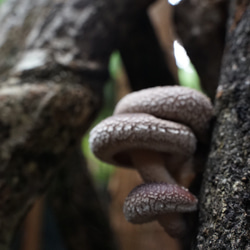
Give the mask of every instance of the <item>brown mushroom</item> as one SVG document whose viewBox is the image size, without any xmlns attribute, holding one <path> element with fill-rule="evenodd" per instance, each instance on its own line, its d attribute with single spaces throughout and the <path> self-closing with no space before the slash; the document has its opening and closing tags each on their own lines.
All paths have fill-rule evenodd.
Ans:
<svg viewBox="0 0 250 250">
<path fill-rule="evenodd" d="M 133 189 L 129 194 L 125 200 L 124 205 L 123 211 L 126 219 L 130 222 L 136 224 L 140 224 L 149 222 L 157 219 L 163 227 L 167 232 L 169 234 L 174 237 L 176 236 L 181 237 L 186 230 L 186 226 L 184 222 L 180 217 L 178 213 L 182 213 L 195 211 L 197 208 L 197 204 L 198 200 L 186 189 L 177 185 L 168 184 L 164 183 L 151 183 L 149 184 L 143 184 Z"/>
<path fill-rule="evenodd" d="M 110 117 L 104 120 L 93 129 L 90 134 L 90 146 L 94 154 L 103 161 L 116 165 L 131 167 L 135 167 L 140 173 L 145 182 L 162 182 L 175 184 L 176 182 L 167 169 L 172 167 L 172 168 L 181 167 L 192 155 L 196 148 L 196 138 L 190 129 L 183 125 L 173 122 L 163 120 L 147 114 L 123 114 Z M 159 216 L 158 219 L 161 219 L 165 229 L 169 234 L 175 237 L 180 237 L 185 230 L 185 226 L 181 216 L 176 213 L 170 217 L 167 215 Z M 166 161 L 168 167 L 166 169 Z"/>
<path fill-rule="evenodd" d="M 196 153 L 197 163 L 202 166 L 204 161 L 202 157 L 206 156 L 207 148 L 208 150 L 209 134 L 210 136 L 209 129 L 210 121 L 213 114 L 213 108 L 209 98 L 200 92 L 186 87 L 178 86 L 163 86 L 159 87 L 150 88 L 131 93 L 127 95 L 119 101 L 115 108 L 114 115 L 126 113 L 146 113 L 165 120 L 169 120 L 184 124 L 192 130 L 196 136 L 199 142 L 199 149 Z M 178 183 L 186 187 L 189 187 L 195 176 L 193 162 L 190 160 L 181 164 L 182 168 L 178 168 L 176 164 L 169 164 L 175 167 L 169 170 Z"/>
<path fill-rule="evenodd" d="M 213 112 L 213 108 L 209 98 L 200 92 L 186 87 L 178 86 L 167 86 L 163 87 L 158 87 L 150 88 L 128 94 L 117 103 L 114 114 L 131 113 L 147 113 L 163 119 L 174 121 L 185 125 L 191 128 L 199 140 L 203 141 L 203 142 L 207 140 L 207 131 L 209 127 L 209 122 L 211 119 Z"/>
<path fill-rule="evenodd" d="M 156 197 L 155 204 L 160 194 L 157 190 L 161 190 L 164 185 L 164 189 L 163 193 L 170 195 L 173 199 L 177 199 L 178 195 L 185 193 L 184 197 L 192 197 L 193 203 L 192 211 L 196 209 L 197 200 L 189 191 L 177 186 L 167 186 L 166 183 L 170 184 L 183 183 L 182 175 L 178 176 L 185 168 L 184 175 L 190 175 L 190 160 L 196 149 L 196 138 L 193 131 L 201 142 L 207 142 L 208 135 L 209 122 L 212 116 L 212 106 L 208 98 L 197 91 L 188 88 L 176 86 L 172 87 L 169 86 L 152 88 L 132 93 L 123 98 L 117 105 L 113 116 L 103 121 L 92 130 L 90 136 L 90 145 L 95 155 L 100 159 L 111 164 L 129 167 L 135 167 L 140 173 L 146 183 L 158 182 L 154 184 L 147 184 L 143 187 L 147 189 L 151 188 L 150 194 Z M 156 218 L 168 233 L 174 237 L 178 237 L 182 236 L 185 230 L 185 224 L 177 209 L 171 216 L 167 213 L 157 215 Z M 132 193 L 139 197 L 144 191 L 137 187 Z M 169 190 L 174 190 L 172 197 Z M 190 180 L 185 183 L 189 187 Z M 159 184 L 160 182 L 164 182 L 166 184 Z M 129 221 L 134 221 L 128 217 Z"/>
<path fill-rule="evenodd" d="M 177 183 L 170 175 L 167 169 L 172 169 L 176 167 L 180 168 L 183 163 L 190 159 L 196 148 L 196 138 L 190 129 L 183 125 L 173 122 L 163 120 L 147 114 L 141 114 L 123 114 L 110 117 L 104 120 L 95 127 L 90 133 L 90 146 L 95 156 L 105 162 L 120 166 L 133 167 L 137 169 L 140 173 L 145 182 L 156 182 Z"/>
</svg>

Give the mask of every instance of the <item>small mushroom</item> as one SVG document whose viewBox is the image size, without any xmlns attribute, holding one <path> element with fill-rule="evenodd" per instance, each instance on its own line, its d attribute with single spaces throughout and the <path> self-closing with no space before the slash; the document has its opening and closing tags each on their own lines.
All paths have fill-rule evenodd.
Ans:
<svg viewBox="0 0 250 250">
<path fill-rule="evenodd" d="M 168 234 L 174 237 L 178 236 L 179 237 L 183 236 L 183 235 L 186 230 L 186 225 L 180 216 L 179 213 L 191 212 L 197 210 L 197 204 L 198 200 L 186 189 L 177 185 L 168 184 L 164 183 L 152 183 L 148 184 L 143 184 L 133 189 L 129 194 L 126 199 L 124 203 L 123 211 L 126 219 L 130 222 L 135 224 L 139 224 L 146 223 L 158 219 L 158 220 Z"/>
<path fill-rule="evenodd" d="M 95 127 L 90 133 L 90 146 L 95 156 L 105 162 L 115 165 L 136 168 L 140 173 L 145 182 L 156 182 L 177 183 L 170 175 L 167 169 L 175 169 L 177 165 L 179 167 L 192 156 L 196 148 L 196 138 L 190 129 L 183 125 L 173 122 L 160 119 L 148 114 L 123 114 L 110 117 L 104 120 Z M 167 162 L 167 168 L 165 167 Z"/>
<path fill-rule="evenodd" d="M 163 119 L 169 120 L 184 124 L 192 129 L 194 133 L 200 141 L 205 142 L 207 141 L 207 133 L 213 112 L 213 108 L 209 98 L 200 92 L 186 87 L 178 86 L 167 86 L 163 87 L 158 87 L 150 88 L 128 94 L 117 103 L 114 114 L 131 113 L 147 113 Z"/>
</svg>

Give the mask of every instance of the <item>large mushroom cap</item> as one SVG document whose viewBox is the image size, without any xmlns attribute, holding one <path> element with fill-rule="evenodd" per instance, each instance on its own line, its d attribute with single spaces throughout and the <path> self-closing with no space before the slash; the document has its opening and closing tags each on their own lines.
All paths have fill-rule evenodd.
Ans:
<svg viewBox="0 0 250 250">
<path fill-rule="evenodd" d="M 194 152 L 196 148 L 196 138 L 190 129 L 183 125 L 173 122 L 163 120 L 147 114 L 141 114 L 123 114 L 110 117 L 104 120 L 95 127 L 90 133 L 90 137 L 89 141 L 92 152 L 101 160 L 116 165 L 132 167 L 132 162 L 129 153 L 136 149 L 144 149 L 158 151 L 156 152 L 171 154 L 183 157 L 189 158 Z"/>
<path fill-rule="evenodd" d="M 135 92 L 127 95 L 119 101 L 113 114 L 132 113 L 147 113 L 163 119 L 170 120 L 184 124 L 190 127 L 199 138 L 203 138 L 204 134 L 206 134 L 213 111 L 212 105 L 208 97 L 198 91 L 186 87 L 176 86 L 167 86 L 163 87 L 158 87 L 150 88 Z"/>
<path fill-rule="evenodd" d="M 197 198 L 193 195 L 186 189 L 177 185 L 162 183 L 153 183 L 149 184 L 143 184 L 133 189 L 127 197 L 125 201 L 123 211 L 126 219 L 130 222 L 135 224 L 139 224 L 149 222 L 153 220 L 158 216 L 170 213 L 179 212 L 191 212 L 197 210 Z"/>
</svg>

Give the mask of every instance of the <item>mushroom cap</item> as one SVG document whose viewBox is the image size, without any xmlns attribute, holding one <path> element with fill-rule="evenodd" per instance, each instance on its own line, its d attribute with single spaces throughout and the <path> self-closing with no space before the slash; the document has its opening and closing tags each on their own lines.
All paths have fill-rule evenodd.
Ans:
<svg viewBox="0 0 250 250">
<path fill-rule="evenodd" d="M 186 87 L 178 86 L 165 86 L 159 87 L 150 88 L 128 94 L 117 103 L 114 114 L 131 113 L 147 113 L 163 119 L 170 120 L 184 124 L 188 126 L 192 129 L 199 139 L 203 140 L 204 134 L 206 134 L 209 127 L 209 121 L 211 120 L 213 113 L 213 108 L 209 98 L 200 92 Z"/>
<path fill-rule="evenodd" d="M 177 155 L 184 158 L 188 158 L 193 154 L 196 149 L 196 139 L 190 128 L 180 124 L 160 119 L 148 114 L 142 114 L 139 113 L 135 114 L 123 114 L 109 117 L 101 122 L 91 130 L 89 141 L 91 149 L 95 156 L 101 160 L 108 163 L 120 166 L 132 167 L 132 163 L 130 155 L 130 152 L 137 149 L 143 149 L 152 150 L 169 155 Z"/>
<path fill-rule="evenodd" d="M 192 194 L 185 188 L 178 185 L 162 183 L 152 183 L 148 184 L 143 184 L 133 189 L 129 194 L 125 200 L 123 210 L 126 219 L 130 222 L 136 224 L 140 224 L 152 221 L 152 220 L 157 219 L 157 216 L 162 215 L 169 213 L 180 212 L 191 212 L 197 210 L 197 205 L 198 201 L 196 197 Z"/>
</svg>

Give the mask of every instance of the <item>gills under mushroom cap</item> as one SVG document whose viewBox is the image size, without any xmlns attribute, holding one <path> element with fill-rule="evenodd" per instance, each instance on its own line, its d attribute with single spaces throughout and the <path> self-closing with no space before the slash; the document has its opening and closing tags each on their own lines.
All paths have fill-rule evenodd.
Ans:
<svg viewBox="0 0 250 250">
<path fill-rule="evenodd" d="M 125 201 L 123 211 L 126 219 L 130 222 L 137 224 L 145 223 L 157 219 L 157 215 L 158 216 L 170 213 L 181 212 L 191 212 L 197 210 L 197 198 L 193 195 L 186 189 L 177 185 L 168 184 L 164 183 L 152 183 L 148 184 L 143 184 L 133 189 L 127 197 Z"/>
<path fill-rule="evenodd" d="M 116 165 L 132 167 L 132 162 L 129 153 L 136 149 L 142 149 L 153 150 L 162 153 L 166 153 L 169 155 L 175 155 L 178 159 L 178 156 L 189 158 L 194 152 L 196 148 L 196 138 L 190 129 L 183 125 L 173 122 L 163 120 L 147 114 L 123 114 L 110 117 L 104 120 L 95 127 L 90 133 L 90 138 L 89 140 L 92 151 L 95 155 L 97 157 L 103 161 Z"/>
<path fill-rule="evenodd" d="M 163 87 L 158 87 L 150 88 L 128 94 L 119 101 L 113 115 L 125 113 L 147 113 L 163 119 L 170 120 L 184 124 L 188 126 L 192 129 L 199 139 L 203 140 L 204 134 L 206 135 L 213 112 L 213 108 L 209 98 L 197 91 L 186 87 L 176 86 L 167 86 Z"/>
</svg>

